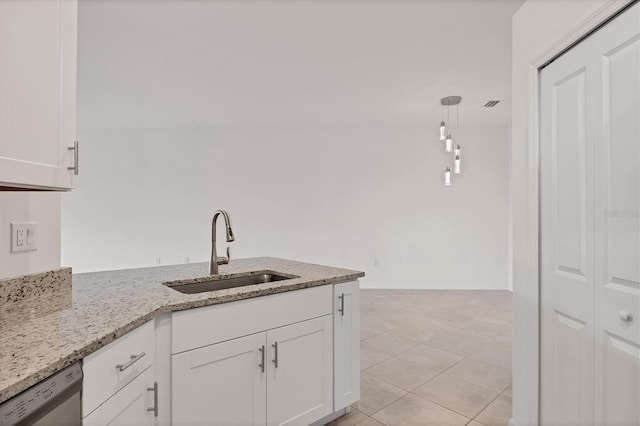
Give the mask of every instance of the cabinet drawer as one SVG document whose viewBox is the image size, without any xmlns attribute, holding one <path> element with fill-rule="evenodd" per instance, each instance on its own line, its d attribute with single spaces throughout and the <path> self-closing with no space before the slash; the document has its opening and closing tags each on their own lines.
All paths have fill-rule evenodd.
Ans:
<svg viewBox="0 0 640 426">
<path fill-rule="evenodd" d="M 155 356 L 155 332 L 154 321 L 151 321 L 130 332 L 85 358 L 83 362 L 84 381 L 83 386 L 83 416 L 88 415 L 107 399 L 121 389 L 149 367 L 153 363 Z"/>
<path fill-rule="evenodd" d="M 82 426 L 97 426 L 120 425 L 150 426 L 154 425 L 154 410 L 156 401 L 154 399 L 154 380 L 153 367 L 150 367 L 141 374 L 90 414 L 83 418 Z"/>
<path fill-rule="evenodd" d="M 316 287 L 249 299 L 206 307 L 172 313 L 172 354 L 264 331 L 332 313 L 332 285 Z"/>
</svg>

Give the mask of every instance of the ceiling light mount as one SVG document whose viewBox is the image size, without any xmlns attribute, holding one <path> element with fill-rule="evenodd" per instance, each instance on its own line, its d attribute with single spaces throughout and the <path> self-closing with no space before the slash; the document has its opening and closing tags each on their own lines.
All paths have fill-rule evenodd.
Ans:
<svg viewBox="0 0 640 426">
<path fill-rule="evenodd" d="M 460 104 L 462 101 L 462 97 L 458 96 L 449 96 L 441 99 L 441 105 L 446 106 L 452 106 Z"/>
</svg>

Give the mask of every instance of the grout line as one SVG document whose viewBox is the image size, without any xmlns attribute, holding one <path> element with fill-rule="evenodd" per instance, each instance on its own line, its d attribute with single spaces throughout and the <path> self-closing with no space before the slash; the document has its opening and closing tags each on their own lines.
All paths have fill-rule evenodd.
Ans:
<svg viewBox="0 0 640 426">
<path fill-rule="evenodd" d="M 442 408 L 459 415 L 469 420 L 469 422 L 474 420 L 472 419 L 474 418 L 470 418 L 466 415 L 458 412 L 451 408 L 445 406 L 440 403 L 437 402 L 430 399 L 414 393 L 412 390 L 411 394 L 419 398 L 432 403 L 441 407 Z"/>
<path fill-rule="evenodd" d="M 511 384 L 507 386 L 498 394 L 498 395 L 481 410 L 476 415 L 472 420 L 474 420 L 490 405 L 498 399 Z M 480 423 L 479 421 L 478 423 Z"/>
</svg>

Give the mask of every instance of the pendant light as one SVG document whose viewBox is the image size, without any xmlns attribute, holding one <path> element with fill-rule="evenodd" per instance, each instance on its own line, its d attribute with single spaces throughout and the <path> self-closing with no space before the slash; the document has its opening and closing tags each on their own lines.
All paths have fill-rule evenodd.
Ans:
<svg viewBox="0 0 640 426">
<path fill-rule="evenodd" d="M 446 167 L 445 169 L 444 178 L 444 185 L 447 186 L 451 186 L 452 182 L 451 177 L 451 169 L 450 167 Z"/>
<path fill-rule="evenodd" d="M 441 108 L 441 115 L 442 117 L 440 127 L 440 141 L 445 141 L 446 137 L 446 128 L 444 120 L 444 104 Z"/>
<path fill-rule="evenodd" d="M 441 121 L 440 128 L 440 141 L 445 141 L 445 153 L 452 154 L 453 170 L 451 166 L 446 166 L 444 173 L 444 186 L 452 186 L 452 174 L 461 174 L 461 149 L 459 144 L 454 142 L 451 132 L 453 128 L 450 121 L 450 107 L 456 105 L 456 118 L 455 135 L 457 140 L 459 140 L 459 105 L 463 99 L 459 96 L 449 96 L 441 99 L 442 110 L 446 105 L 447 109 L 447 123 L 443 120 Z M 442 116 L 444 116 L 444 112 L 442 112 Z"/>
</svg>

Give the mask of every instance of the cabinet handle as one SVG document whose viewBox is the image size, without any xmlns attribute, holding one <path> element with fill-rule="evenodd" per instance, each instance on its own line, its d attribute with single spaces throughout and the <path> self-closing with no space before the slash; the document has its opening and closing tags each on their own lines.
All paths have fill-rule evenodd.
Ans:
<svg viewBox="0 0 640 426">
<path fill-rule="evenodd" d="M 260 369 L 261 367 L 261 372 L 264 373 L 265 371 L 265 345 L 262 345 L 259 349 L 259 350 L 261 353 L 261 362 L 259 365 Z"/>
<path fill-rule="evenodd" d="M 338 310 L 341 314 L 341 316 L 344 316 L 344 293 L 342 293 L 339 297 L 339 298 L 341 302 L 340 307 Z"/>
<path fill-rule="evenodd" d="M 79 142 L 76 140 L 73 147 L 68 147 L 68 150 L 73 151 L 74 151 L 74 163 L 73 167 L 68 167 L 68 170 L 72 170 L 74 171 L 74 175 L 78 175 L 79 173 Z"/>
<path fill-rule="evenodd" d="M 137 355 L 131 355 L 130 357 L 130 361 L 124 364 L 120 364 L 116 365 L 116 368 L 121 372 L 125 370 L 146 355 L 145 352 L 143 352 Z"/>
<path fill-rule="evenodd" d="M 276 341 L 272 346 L 274 349 L 274 359 L 271 361 L 275 364 L 275 368 L 278 368 L 278 342 Z"/>
<path fill-rule="evenodd" d="M 152 412 L 154 413 L 154 417 L 158 417 L 158 382 L 154 382 L 154 383 L 153 387 L 148 387 L 147 390 L 153 392 L 154 392 L 154 405 L 152 408 L 148 408 L 147 410 L 148 412 Z"/>
<path fill-rule="evenodd" d="M 632 321 L 633 319 L 633 314 L 627 311 L 622 310 L 620 311 L 619 312 L 619 316 L 622 321 L 626 323 L 628 323 Z"/>
</svg>

